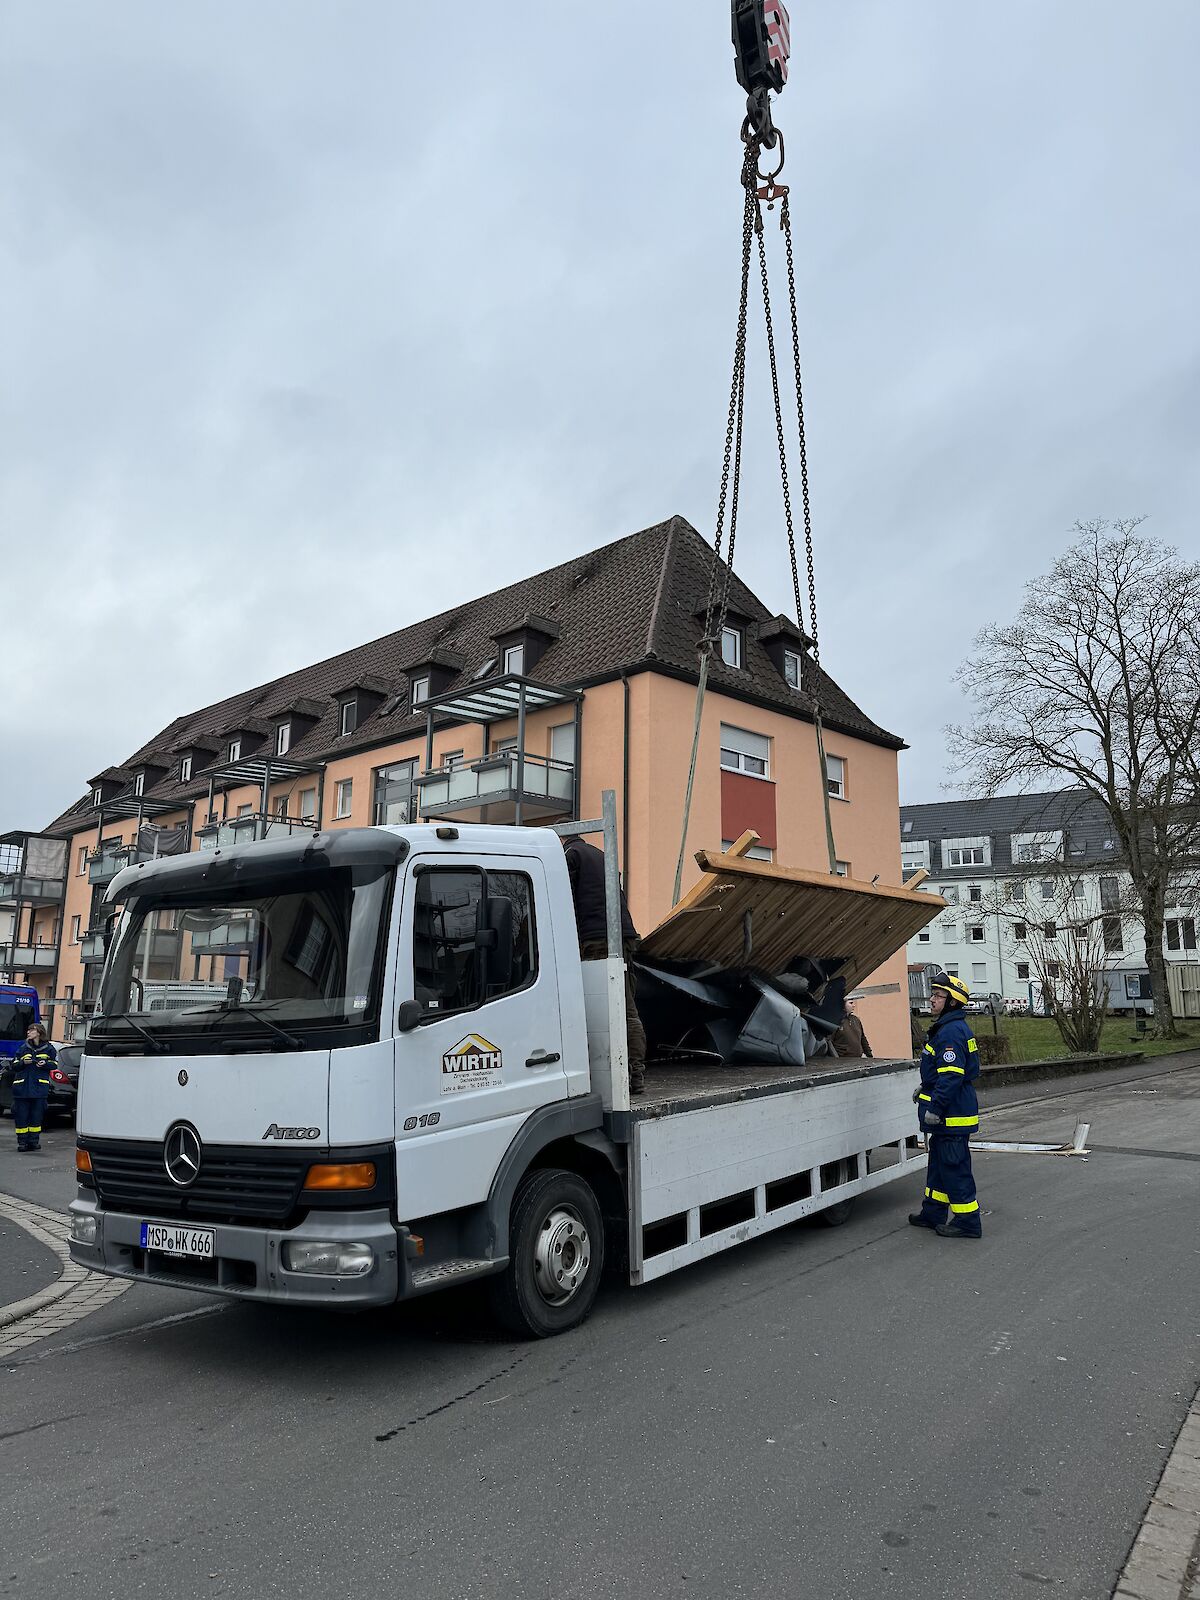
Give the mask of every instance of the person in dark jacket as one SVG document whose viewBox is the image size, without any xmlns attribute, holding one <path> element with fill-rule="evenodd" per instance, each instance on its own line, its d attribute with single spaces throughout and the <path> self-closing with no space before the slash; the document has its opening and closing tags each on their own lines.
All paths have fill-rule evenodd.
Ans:
<svg viewBox="0 0 1200 1600">
<path fill-rule="evenodd" d="M 981 1235 L 980 1215 L 968 1141 L 979 1121 L 975 1082 L 979 1074 L 977 1044 L 965 1017 L 965 1006 L 970 994 L 959 977 L 936 971 L 931 979 L 933 1020 L 919 1060 L 921 1083 L 915 1094 L 920 1129 L 928 1135 L 929 1153 L 925 1195 L 920 1211 L 909 1216 L 910 1224 L 931 1229 L 944 1238 L 979 1239 Z"/>
<path fill-rule="evenodd" d="M 855 1058 L 873 1058 L 873 1052 L 865 1033 L 861 1019 L 857 1016 L 852 1000 L 846 999 L 844 1019 L 831 1039 L 832 1052 L 838 1057 Z"/>
<path fill-rule="evenodd" d="M 50 1070 L 56 1059 L 55 1047 L 49 1042 L 45 1028 L 38 1022 L 27 1029 L 26 1044 L 13 1060 L 13 1110 L 18 1152 L 31 1152 L 40 1149 L 40 1136 L 50 1088 Z"/>
<path fill-rule="evenodd" d="M 608 950 L 605 887 L 605 864 L 603 851 L 577 837 L 564 842 L 576 920 L 581 960 L 607 960 Z M 639 1095 L 644 1092 L 646 1037 L 636 1005 L 631 968 L 632 957 L 640 941 L 622 890 L 620 897 L 622 947 L 625 960 L 625 995 L 630 1095 Z"/>
</svg>

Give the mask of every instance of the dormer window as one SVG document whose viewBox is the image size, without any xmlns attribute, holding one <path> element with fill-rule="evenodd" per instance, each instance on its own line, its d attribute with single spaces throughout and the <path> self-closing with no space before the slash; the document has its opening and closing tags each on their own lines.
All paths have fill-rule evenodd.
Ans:
<svg viewBox="0 0 1200 1600">
<path fill-rule="evenodd" d="M 228 749 L 228 760 L 229 764 L 237 763 L 241 757 L 242 740 L 239 738 L 230 741 Z"/>
<path fill-rule="evenodd" d="M 356 700 L 349 700 L 342 703 L 340 710 L 340 736 L 345 737 L 352 733 L 357 725 L 357 716 L 358 708 Z"/>
<path fill-rule="evenodd" d="M 282 722 L 276 727 L 275 754 L 281 757 L 287 753 L 290 747 L 291 731 L 291 722 Z"/>
<path fill-rule="evenodd" d="M 503 669 L 505 675 L 520 675 L 524 673 L 525 648 L 523 644 L 518 644 L 507 647 L 504 652 L 504 664 Z"/>
<path fill-rule="evenodd" d="M 134 783 L 134 792 L 135 796 L 140 797 L 144 794 L 145 776 L 144 772 L 140 772 L 135 776 Z"/>
<path fill-rule="evenodd" d="M 193 757 L 190 753 L 182 757 L 180 766 L 179 781 L 185 783 L 191 780 L 193 764 Z"/>
<path fill-rule="evenodd" d="M 730 667 L 741 668 L 743 663 L 743 636 L 741 630 L 727 625 L 721 631 L 720 652 L 722 661 Z"/>
<path fill-rule="evenodd" d="M 790 650 L 785 650 L 783 654 L 785 682 L 794 689 L 799 689 L 801 685 L 802 658 L 798 653 Z"/>
<path fill-rule="evenodd" d="M 414 708 L 424 703 L 429 699 L 430 691 L 430 675 L 422 675 L 413 679 L 411 689 L 411 703 Z"/>
<path fill-rule="evenodd" d="M 94 809 L 99 809 L 102 804 L 102 791 L 100 787 L 95 787 L 92 793 L 92 804 Z"/>
</svg>

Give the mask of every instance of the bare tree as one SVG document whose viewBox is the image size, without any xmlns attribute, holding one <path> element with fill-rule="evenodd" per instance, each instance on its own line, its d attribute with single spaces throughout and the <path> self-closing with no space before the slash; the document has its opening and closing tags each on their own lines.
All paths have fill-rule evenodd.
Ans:
<svg viewBox="0 0 1200 1600">
<path fill-rule="evenodd" d="M 1045 576 L 1029 583 L 1016 622 L 984 628 L 957 676 L 976 707 L 971 724 L 947 730 L 966 777 L 987 794 L 1032 786 L 1061 774 L 1094 794 L 1108 812 L 1122 862 L 1132 879 L 1144 932 L 1158 1033 L 1174 1037 L 1163 947 L 1164 911 L 1168 894 L 1200 853 L 1200 566 L 1183 562 L 1176 551 L 1141 534 L 1141 518 L 1075 524 L 1078 538 Z"/>
</svg>

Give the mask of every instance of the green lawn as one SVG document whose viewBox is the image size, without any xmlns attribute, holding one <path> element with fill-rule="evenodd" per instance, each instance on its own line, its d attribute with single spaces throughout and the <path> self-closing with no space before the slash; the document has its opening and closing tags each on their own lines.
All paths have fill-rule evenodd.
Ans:
<svg viewBox="0 0 1200 1600">
<path fill-rule="evenodd" d="M 1106 1053 L 1122 1053 L 1136 1050 L 1148 1056 L 1200 1048 L 1200 1021 L 1190 1020 L 1178 1023 L 1181 1036 L 1177 1041 L 1137 1037 L 1133 1018 L 1108 1018 L 1104 1027 L 1100 1050 Z M 1023 1062 L 1060 1057 L 1069 1054 L 1052 1019 L 1033 1017 L 997 1018 L 999 1031 L 1009 1037 L 1012 1061 Z M 992 1019 L 978 1014 L 969 1018 L 974 1032 L 981 1035 L 992 1033 Z"/>
</svg>

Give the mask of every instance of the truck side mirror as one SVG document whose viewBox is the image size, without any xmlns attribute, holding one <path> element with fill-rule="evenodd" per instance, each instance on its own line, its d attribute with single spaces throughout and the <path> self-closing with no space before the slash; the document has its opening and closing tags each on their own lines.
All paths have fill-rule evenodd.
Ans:
<svg viewBox="0 0 1200 1600">
<path fill-rule="evenodd" d="M 397 1031 L 401 1033 L 411 1031 L 417 1027 L 424 1018 L 424 1009 L 421 1003 L 415 999 L 407 999 L 400 1004 L 397 1015 Z"/>
<path fill-rule="evenodd" d="M 511 986 L 514 961 L 514 917 L 512 900 L 501 896 L 492 896 L 484 899 L 480 904 L 475 942 L 479 954 L 482 977 L 482 998 L 486 999 L 490 993 L 504 991 Z"/>
</svg>

